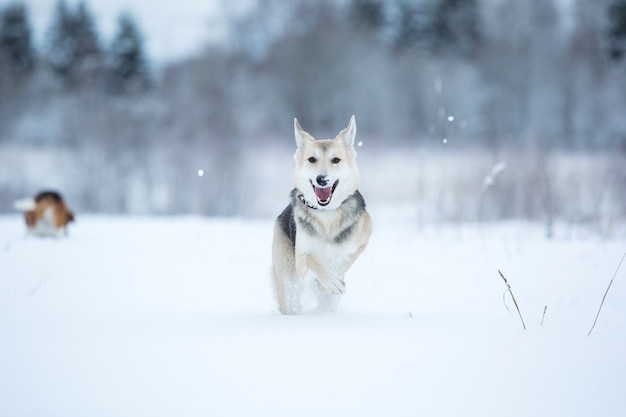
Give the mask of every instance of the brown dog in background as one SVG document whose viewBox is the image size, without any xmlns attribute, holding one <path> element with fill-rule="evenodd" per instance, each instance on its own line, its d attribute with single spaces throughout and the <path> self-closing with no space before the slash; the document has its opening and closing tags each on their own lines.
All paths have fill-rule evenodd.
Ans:
<svg viewBox="0 0 626 417">
<path fill-rule="evenodd" d="M 38 236 L 48 236 L 59 237 L 67 235 L 67 224 L 74 220 L 74 214 L 69 210 L 62 197 L 57 191 L 44 191 L 39 193 L 33 198 L 29 198 L 16 201 L 14 205 L 16 209 L 24 212 L 24 216 L 29 233 Z"/>
</svg>

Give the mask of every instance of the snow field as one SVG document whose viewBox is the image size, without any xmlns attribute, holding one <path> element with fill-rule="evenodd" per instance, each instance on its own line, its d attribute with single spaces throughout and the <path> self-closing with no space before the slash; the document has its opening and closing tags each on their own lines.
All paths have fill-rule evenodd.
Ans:
<svg viewBox="0 0 626 417">
<path fill-rule="evenodd" d="M 554 240 L 545 240 L 541 225 L 518 223 L 479 225 L 429 225 L 419 232 L 410 210 L 370 208 L 376 227 L 369 247 L 347 275 L 347 292 L 337 313 L 286 317 L 276 313 L 269 278 L 272 219 L 209 219 L 198 217 L 128 217 L 80 215 L 66 240 L 28 238 L 19 215 L 0 215 L 0 416 L 251 416 L 382 416 L 623 416 L 626 410 L 623 388 L 626 381 L 626 268 L 617 274 L 591 338 L 586 336 L 610 279 L 626 247 L 626 239 L 564 238 L 557 227 Z M 502 301 L 505 286 L 496 269 L 508 278 L 528 328 L 524 331 L 510 298 L 505 299 L 513 314 L 509 314 Z M 540 320 L 547 304 L 544 325 Z"/>
</svg>

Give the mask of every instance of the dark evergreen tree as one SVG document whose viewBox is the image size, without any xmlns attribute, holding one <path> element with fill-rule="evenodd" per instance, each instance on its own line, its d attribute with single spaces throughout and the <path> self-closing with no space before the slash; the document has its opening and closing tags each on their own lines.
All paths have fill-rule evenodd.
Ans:
<svg viewBox="0 0 626 417">
<path fill-rule="evenodd" d="M 93 83 L 101 72 L 102 54 L 93 18 L 85 3 L 81 1 L 75 10 L 69 9 L 65 1 L 60 0 L 56 7 L 55 16 L 49 33 L 48 58 L 52 67 L 70 86 L 80 84 Z"/>
<path fill-rule="evenodd" d="M 621 60 L 626 52 L 626 0 L 612 0 L 608 6 L 608 29 L 607 33 L 609 48 L 609 54 L 612 59 L 617 61 Z"/>
<path fill-rule="evenodd" d="M 144 90 L 150 86 L 150 78 L 147 61 L 144 50 L 142 37 L 135 21 L 131 15 L 124 13 L 119 16 L 117 32 L 112 42 L 110 53 L 109 74 L 109 87 L 112 92 L 135 92 Z"/>
<path fill-rule="evenodd" d="M 479 5 L 477 0 L 438 0 L 434 5 L 432 23 L 432 47 L 434 52 L 439 53 L 444 53 L 449 52 L 454 53 L 471 54 L 478 45 L 480 38 L 480 14 Z"/>
<path fill-rule="evenodd" d="M 28 73 L 33 68 L 35 60 L 35 55 L 31 38 L 31 28 L 29 23 L 27 10 L 23 4 L 19 3 L 15 3 L 6 7 L 0 14 L 0 74 L 5 74 L 11 77 L 22 76 Z"/>
<path fill-rule="evenodd" d="M 432 16 L 428 3 L 423 1 L 409 0 L 398 0 L 395 5 L 395 9 L 394 17 L 390 23 L 390 31 L 393 45 L 397 50 L 423 49 L 429 44 Z"/>
<path fill-rule="evenodd" d="M 84 65 L 96 65 L 101 53 L 101 48 L 98 37 L 93 17 L 87 7 L 85 2 L 80 2 L 74 16 L 74 27 L 76 43 L 75 53 L 78 60 Z"/>
<path fill-rule="evenodd" d="M 385 23 L 385 9 L 382 0 L 351 0 L 349 7 L 349 18 L 357 27 L 372 28 L 376 29 L 382 27 Z"/>
<path fill-rule="evenodd" d="M 55 15 L 50 29 L 48 35 L 48 48 L 47 52 L 49 62 L 54 69 L 60 74 L 64 76 L 68 73 L 73 63 L 73 49 L 71 33 L 71 17 L 65 0 L 59 0 L 55 9 Z"/>
<path fill-rule="evenodd" d="M 396 0 L 395 5 L 395 12 L 389 28 L 394 46 L 399 50 L 416 49 L 438 54 L 455 54 L 470 55 L 474 52 L 480 41 L 480 15 L 479 4 L 477 0 Z"/>
</svg>

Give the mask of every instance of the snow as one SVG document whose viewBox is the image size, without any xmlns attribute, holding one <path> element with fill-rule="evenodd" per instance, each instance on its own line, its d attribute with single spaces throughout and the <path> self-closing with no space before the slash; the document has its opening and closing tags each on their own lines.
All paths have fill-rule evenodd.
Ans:
<svg viewBox="0 0 626 417">
<path fill-rule="evenodd" d="M 347 293 L 336 313 L 281 317 L 274 304 L 269 277 L 272 219 L 211 219 L 199 217 L 123 217 L 80 214 L 65 239 L 43 239 L 27 236 L 20 215 L 0 215 L 0 415 L 5 416 L 317 416 L 626 416 L 626 269 L 618 272 L 591 337 L 586 337 L 605 291 L 626 248 L 626 238 L 603 239 L 590 235 L 573 235 L 556 226 L 554 240 L 545 240 L 542 225 L 519 223 L 468 225 L 431 224 L 418 231 L 412 208 L 371 207 L 375 228 L 370 245 L 347 276 Z M 496 270 L 505 274 L 528 328 L 524 331 L 510 297 L 503 303 L 506 286 Z"/>
</svg>

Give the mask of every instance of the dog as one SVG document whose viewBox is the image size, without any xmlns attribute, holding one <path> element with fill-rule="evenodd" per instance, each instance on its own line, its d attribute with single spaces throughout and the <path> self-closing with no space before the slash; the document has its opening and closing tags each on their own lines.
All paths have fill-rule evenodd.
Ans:
<svg viewBox="0 0 626 417">
<path fill-rule="evenodd" d="M 291 191 L 289 204 L 275 221 L 272 245 L 272 273 L 280 313 L 291 315 L 322 311 L 332 312 L 337 309 L 341 296 L 345 291 L 345 274 L 365 249 L 372 232 L 372 222 L 363 198 L 357 188 L 360 184 L 360 174 L 356 164 L 356 152 L 354 146 L 356 131 L 356 121 L 353 115 L 347 127 L 333 139 L 318 140 L 302 129 L 297 119 L 293 119 L 297 149 L 294 156 L 296 166 L 294 172 L 295 188 Z"/>
<path fill-rule="evenodd" d="M 33 198 L 28 198 L 16 201 L 14 204 L 16 210 L 23 211 L 28 233 L 38 236 L 44 236 L 59 237 L 67 235 L 67 227 L 68 223 L 74 221 L 74 214 L 70 211 L 61 195 L 55 191 L 42 191 Z"/>
</svg>

